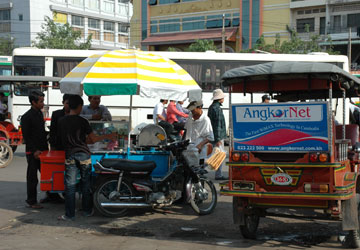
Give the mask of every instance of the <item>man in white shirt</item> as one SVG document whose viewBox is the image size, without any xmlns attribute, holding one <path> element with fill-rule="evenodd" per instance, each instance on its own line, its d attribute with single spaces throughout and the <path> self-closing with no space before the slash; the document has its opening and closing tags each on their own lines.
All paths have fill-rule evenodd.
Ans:
<svg viewBox="0 0 360 250">
<path fill-rule="evenodd" d="M 174 141 L 175 140 L 175 136 L 171 133 L 173 133 L 173 126 L 169 123 L 167 121 L 166 111 L 165 106 L 168 102 L 168 100 L 161 99 L 160 102 L 155 105 L 153 112 L 153 119 L 155 124 L 157 124 L 162 127 L 165 131 L 167 136 L 170 140 L 170 141 Z"/>
<path fill-rule="evenodd" d="M 186 133 L 186 139 L 190 140 L 198 150 L 199 154 L 199 160 L 205 159 L 207 155 L 207 151 L 205 145 L 210 142 L 214 140 L 213 130 L 211 124 L 209 117 L 204 114 L 202 109 L 203 105 L 202 100 L 198 101 L 193 101 L 189 104 L 187 108 L 191 113 L 185 125 Z"/>
</svg>

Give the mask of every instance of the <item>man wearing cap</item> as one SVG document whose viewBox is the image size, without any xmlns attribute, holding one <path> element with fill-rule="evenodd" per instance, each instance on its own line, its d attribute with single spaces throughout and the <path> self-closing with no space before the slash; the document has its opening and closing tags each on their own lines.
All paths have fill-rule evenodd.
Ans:
<svg viewBox="0 0 360 250">
<path fill-rule="evenodd" d="M 269 95 L 263 95 L 262 98 L 262 103 L 269 103 L 270 102 L 270 98 Z"/>
<path fill-rule="evenodd" d="M 201 100 L 199 101 L 191 101 L 187 108 L 191 113 L 185 124 L 186 134 L 185 139 L 189 139 L 191 144 L 192 142 L 198 150 L 199 154 L 199 159 L 201 160 L 206 158 L 207 154 L 205 147 L 206 144 L 214 140 L 213 132 L 210 119 L 204 114 L 202 108 L 203 104 Z"/>
<path fill-rule="evenodd" d="M 213 99 L 212 97 L 213 102 L 210 106 L 208 110 L 208 116 L 210 119 L 213 130 L 214 135 L 214 139 L 212 142 L 213 146 L 215 146 L 221 148 L 224 152 L 224 140 L 226 137 L 226 129 L 225 118 L 223 112 L 221 108 L 222 104 L 224 101 L 225 95 L 221 89 L 215 89 L 213 92 Z M 218 180 L 225 180 L 228 178 L 225 178 L 222 174 L 222 168 L 225 163 L 223 162 L 220 167 L 219 167 L 215 173 L 215 179 Z"/>
</svg>

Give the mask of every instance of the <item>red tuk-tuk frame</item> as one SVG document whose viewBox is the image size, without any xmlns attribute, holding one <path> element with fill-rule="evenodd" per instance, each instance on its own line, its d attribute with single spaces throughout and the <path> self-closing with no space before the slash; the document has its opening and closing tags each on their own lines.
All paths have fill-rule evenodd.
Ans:
<svg viewBox="0 0 360 250">
<path fill-rule="evenodd" d="M 358 90 L 360 86 L 360 80 L 334 65 L 325 63 L 291 62 L 274 62 L 229 70 L 222 76 L 223 86 L 229 87 L 230 97 L 232 93 L 268 93 L 279 102 L 320 100 L 326 100 L 328 109 L 328 127 L 329 133 L 328 142 L 329 152 L 263 152 L 247 150 L 241 151 L 234 151 L 234 144 L 232 140 L 232 130 L 230 135 L 229 174 L 229 181 L 221 185 L 221 195 L 233 196 L 233 215 L 234 223 L 239 224 L 242 235 L 246 238 L 255 239 L 260 217 L 269 215 L 281 217 L 285 215 L 269 213 L 267 209 L 277 207 L 323 209 L 326 216 L 342 220 L 343 230 L 349 230 L 348 241 L 351 247 L 360 247 L 359 234 L 359 202 L 356 194 L 360 194 L 360 184 L 358 178 L 360 158 L 359 129 L 358 125 L 353 124 L 336 126 L 332 112 L 332 104 L 333 98 L 343 98 L 343 121 L 345 121 L 345 99 L 351 97 L 360 97 Z M 273 181 L 272 176 L 282 178 L 280 173 L 284 173 L 291 178 L 291 182 L 281 186 Z M 230 114 L 230 122 L 232 125 L 232 118 Z"/>
</svg>

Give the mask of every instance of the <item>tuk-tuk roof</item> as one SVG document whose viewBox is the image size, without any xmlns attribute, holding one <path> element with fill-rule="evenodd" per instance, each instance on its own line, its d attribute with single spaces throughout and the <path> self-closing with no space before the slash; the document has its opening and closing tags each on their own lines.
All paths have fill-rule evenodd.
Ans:
<svg viewBox="0 0 360 250">
<path fill-rule="evenodd" d="M 328 82 L 333 82 L 333 97 L 342 97 L 342 88 L 346 89 L 346 97 L 358 97 L 358 90 L 360 86 L 360 80 L 337 66 L 329 63 L 309 62 L 273 62 L 237 68 L 226 71 L 222 77 L 223 82 L 223 86 L 232 86 L 233 92 L 261 92 L 278 93 L 283 97 L 287 96 L 289 98 L 277 98 L 285 100 L 295 100 L 317 98 L 326 98 L 327 94 L 323 91 L 330 88 Z M 307 90 L 312 92 L 302 95 L 300 92 L 295 98 L 294 93 Z"/>
<path fill-rule="evenodd" d="M 58 82 L 63 78 L 59 77 L 39 76 L 6 76 L 2 75 L 1 77 L 0 75 L 0 82 Z"/>
</svg>

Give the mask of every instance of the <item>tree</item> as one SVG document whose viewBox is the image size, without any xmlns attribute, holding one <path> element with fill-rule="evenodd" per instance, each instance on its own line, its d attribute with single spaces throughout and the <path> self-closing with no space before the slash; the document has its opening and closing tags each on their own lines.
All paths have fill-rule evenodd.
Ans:
<svg viewBox="0 0 360 250">
<path fill-rule="evenodd" d="M 37 34 L 36 41 L 32 42 L 35 47 L 45 49 L 45 48 L 52 49 L 89 49 L 91 46 L 92 35 L 90 34 L 87 39 L 85 43 L 80 43 L 79 41 L 81 38 L 81 31 L 77 31 L 72 29 L 70 25 L 67 23 L 63 25 L 55 23 L 52 19 L 47 16 L 45 18 L 45 23 L 41 25 L 42 31 Z"/>
<path fill-rule="evenodd" d="M 214 41 L 204 39 L 206 40 L 196 40 L 194 44 L 193 42 L 188 48 L 186 51 L 193 52 L 204 52 L 210 50 L 217 51 L 217 47 L 215 46 Z"/>
<path fill-rule="evenodd" d="M 274 44 L 266 44 L 265 40 L 263 35 L 258 39 L 253 49 L 245 50 L 241 52 L 252 52 L 258 50 L 264 51 L 272 53 L 295 54 L 305 54 L 313 52 L 326 52 L 330 54 L 339 54 L 339 52 L 333 50 L 333 46 L 329 46 L 328 48 L 322 48 L 319 44 L 322 40 L 320 35 L 309 35 L 309 40 L 305 41 L 301 39 L 296 31 L 287 27 L 288 31 L 290 34 L 290 39 L 286 41 L 280 42 L 280 36 L 281 35 L 277 34 Z M 305 31 L 309 34 L 309 25 L 305 26 Z M 327 41 L 332 41 L 328 36 Z"/>
<path fill-rule="evenodd" d="M 0 54 L 2 55 L 11 56 L 12 54 L 12 52 L 15 47 L 15 39 L 14 39 L 9 36 L 7 37 L 1 37 L 0 40 Z"/>
</svg>

